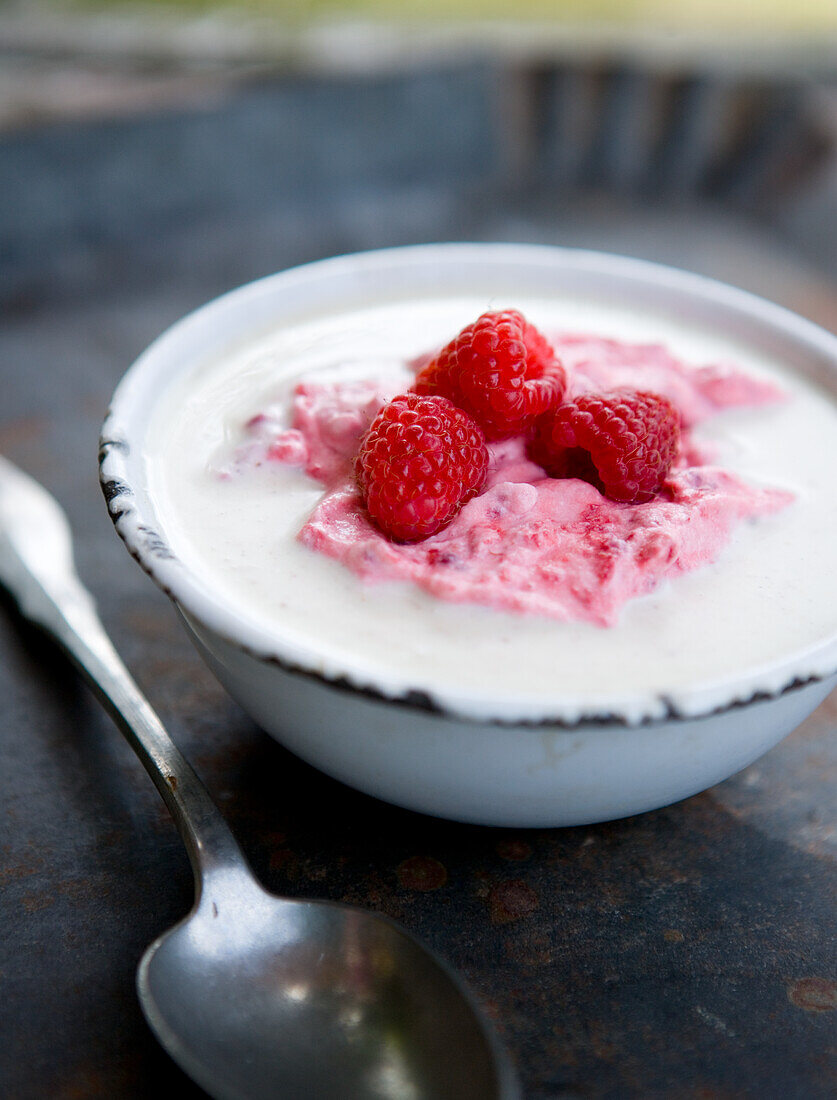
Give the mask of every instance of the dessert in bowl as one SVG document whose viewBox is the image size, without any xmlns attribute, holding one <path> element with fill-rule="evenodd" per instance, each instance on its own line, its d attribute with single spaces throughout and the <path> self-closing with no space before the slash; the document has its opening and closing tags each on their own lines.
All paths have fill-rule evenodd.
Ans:
<svg viewBox="0 0 837 1100">
<path fill-rule="evenodd" d="M 302 758 L 359 789 L 410 808 L 466 821 L 510 825 L 576 825 L 655 808 L 704 789 L 745 766 L 795 727 L 833 688 L 837 671 L 837 583 L 829 556 L 837 524 L 837 339 L 776 306 L 705 279 L 625 258 L 534 246 L 441 244 L 343 257 L 282 273 L 228 294 L 174 325 L 133 365 L 116 392 L 103 433 L 102 480 L 117 529 L 140 564 L 173 598 L 209 667 L 256 721 Z M 550 342 L 569 380 L 562 401 L 602 388 L 661 391 L 677 405 L 686 427 L 680 457 L 655 499 L 635 504 L 608 501 L 588 477 L 551 477 L 533 458 L 527 432 L 489 442 L 488 480 L 443 529 L 420 541 L 392 540 L 370 520 L 355 480 L 354 457 L 364 433 L 386 400 L 410 389 L 439 348 L 486 310 L 518 309 Z"/>
</svg>

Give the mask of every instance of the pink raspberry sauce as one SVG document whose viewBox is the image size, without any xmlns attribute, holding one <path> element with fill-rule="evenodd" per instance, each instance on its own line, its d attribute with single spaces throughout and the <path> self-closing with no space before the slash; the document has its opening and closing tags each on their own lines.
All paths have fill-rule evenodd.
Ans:
<svg viewBox="0 0 837 1100">
<path fill-rule="evenodd" d="M 576 479 L 552 479 L 526 457 L 524 440 L 517 438 L 489 445 L 491 459 L 486 490 L 467 504 L 447 528 L 422 542 L 408 545 L 393 543 L 369 522 L 351 473 L 360 438 L 381 406 L 404 387 L 382 382 L 300 383 L 292 402 L 292 429 L 283 430 L 287 409 L 270 407 L 247 423 L 248 440 L 238 449 L 227 474 L 239 474 L 267 459 L 300 466 L 327 489 L 299 534 L 304 545 L 338 560 L 368 582 L 409 581 L 437 597 L 454 602 L 473 602 L 512 612 L 545 614 L 560 620 L 584 620 L 606 627 L 614 624 L 627 600 L 650 592 L 664 580 L 716 560 L 737 523 L 784 508 L 794 497 L 786 491 L 751 486 L 733 473 L 710 463 L 711 456 L 692 442 L 688 428 L 727 407 L 767 405 L 785 399 L 778 388 L 726 366 L 687 367 L 660 345 L 635 345 L 594 336 L 563 335 L 551 341 L 570 374 L 570 394 L 626 387 L 655 391 L 670 398 L 680 411 L 684 428 L 681 458 L 654 501 L 636 505 L 609 502 L 591 485 Z"/>
</svg>

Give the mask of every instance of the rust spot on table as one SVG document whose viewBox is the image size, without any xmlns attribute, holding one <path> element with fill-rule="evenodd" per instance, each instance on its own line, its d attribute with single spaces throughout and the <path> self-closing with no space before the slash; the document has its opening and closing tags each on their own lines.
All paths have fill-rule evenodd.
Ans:
<svg viewBox="0 0 837 1100">
<path fill-rule="evenodd" d="M 539 899 L 534 889 L 521 879 L 507 881 L 496 885 L 489 891 L 488 902 L 490 918 L 493 924 L 503 924 L 517 921 L 534 913 L 539 908 Z"/>
<path fill-rule="evenodd" d="M 837 1006 L 837 983 L 818 977 L 806 977 L 795 981 L 787 987 L 787 995 L 792 1004 L 808 1012 L 819 1013 L 834 1010 Z"/>
<path fill-rule="evenodd" d="M 448 877 L 447 871 L 444 865 L 433 857 L 416 855 L 405 860 L 397 866 L 396 872 L 399 883 L 403 888 L 414 891 L 425 892 L 437 890 L 446 884 Z"/>
</svg>

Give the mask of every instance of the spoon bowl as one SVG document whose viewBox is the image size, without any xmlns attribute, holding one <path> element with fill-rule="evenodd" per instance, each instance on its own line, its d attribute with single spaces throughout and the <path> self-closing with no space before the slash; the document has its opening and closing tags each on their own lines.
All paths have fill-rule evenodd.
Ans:
<svg viewBox="0 0 837 1100">
<path fill-rule="evenodd" d="M 386 917 L 328 901 L 283 899 L 270 895 L 256 881 L 223 817 L 122 663 L 97 616 L 93 600 L 74 572 L 70 528 L 58 504 L 37 483 L 0 457 L 0 583 L 10 591 L 24 615 L 49 633 L 79 667 L 141 760 L 172 813 L 188 851 L 195 876 L 197 900 L 190 916 L 150 945 L 138 968 L 138 991 L 143 1012 L 164 1048 L 209 1094 L 222 1100 L 487 1100 L 512 1100 L 519 1095 L 513 1072 L 487 1020 L 455 974 L 427 948 Z"/>
<path fill-rule="evenodd" d="M 394 923 L 344 905 L 276 899 L 244 882 L 225 883 L 223 910 L 206 898 L 187 920 L 158 939 L 146 952 L 137 974 L 142 1009 L 163 1044 L 201 1085 L 221 1097 L 303 1096 L 307 1098 L 452 1097 L 477 1100 L 502 1094 L 491 1042 L 466 996 L 448 969 Z"/>
</svg>

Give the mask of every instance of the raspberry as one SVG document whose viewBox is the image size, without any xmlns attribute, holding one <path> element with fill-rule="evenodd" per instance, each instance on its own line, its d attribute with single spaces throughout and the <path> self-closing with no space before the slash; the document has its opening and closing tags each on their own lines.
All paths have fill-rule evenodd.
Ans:
<svg viewBox="0 0 837 1100">
<path fill-rule="evenodd" d="M 479 492 L 485 480 L 488 463 L 488 454 L 482 431 L 470 416 L 443 397 L 409 393 L 395 398 L 381 410 L 362 439 L 355 462 L 356 478 L 367 509 L 372 519 L 384 533 L 399 541 L 417 541 L 432 535 L 450 522 L 465 503 Z"/>
<path fill-rule="evenodd" d="M 566 374 L 545 337 L 516 310 L 483 313 L 473 324 L 466 327 L 419 372 L 413 389 L 419 394 L 441 394 L 471 414 L 491 441 L 526 432 L 536 417 L 559 404 L 566 388 Z"/>
<path fill-rule="evenodd" d="M 653 393 L 627 390 L 598 395 L 583 395 L 540 418 L 529 449 L 530 457 L 554 477 L 577 477 L 594 484 L 604 495 L 615 501 L 637 503 L 649 501 L 658 492 L 670 469 L 678 450 L 680 437 L 680 419 L 677 410 L 667 398 Z"/>
</svg>

